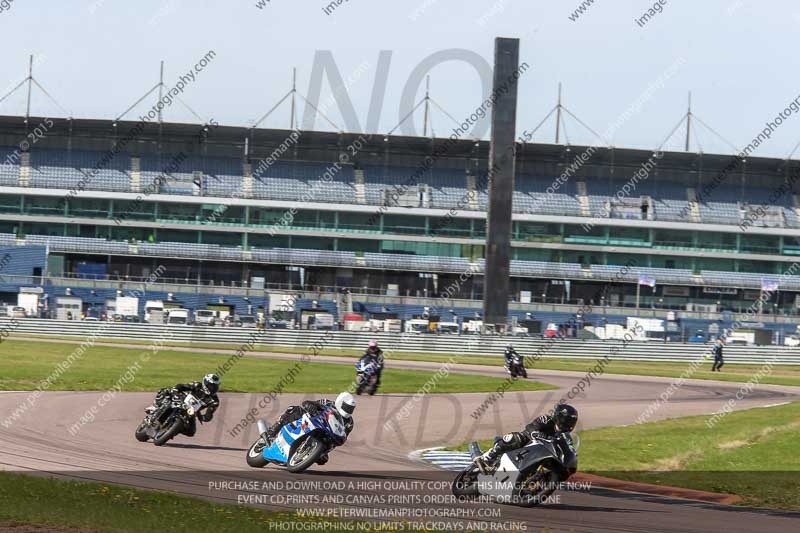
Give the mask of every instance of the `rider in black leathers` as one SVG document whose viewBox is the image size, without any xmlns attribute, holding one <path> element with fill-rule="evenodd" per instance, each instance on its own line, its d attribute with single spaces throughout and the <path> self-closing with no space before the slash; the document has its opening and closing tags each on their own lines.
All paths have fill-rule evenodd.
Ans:
<svg viewBox="0 0 800 533">
<path fill-rule="evenodd" d="M 513 345 L 509 343 L 506 347 L 505 354 L 504 352 L 505 363 L 506 367 L 510 368 L 513 363 L 513 357 L 515 356 L 519 357 L 519 355 L 513 347 Z"/>
<path fill-rule="evenodd" d="M 376 363 L 377 367 L 376 376 L 376 388 L 380 386 L 382 373 L 384 364 L 384 360 L 383 351 L 379 348 L 376 340 L 370 340 L 368 347 L 362 357 L 366 356 Z"/>
<path fill-rule="evenodd" d="M 530 443 L 538 435 L 550 438 L 561 432 L 569 432 L 573 430 L 578 420 L 578 411 L 569 404 L 557 404 L 552 415 L 543 415 L 535 419 L 527 425 L 522 432 L 515 432 L 504 435 L 502 439 L 497 441 L 494 446 L 482 455 L 476 458 L 475 463 L 482 472 L 487 473 L 492 470 L 498 458 L 505 452 L 522 447 Z"/>
<path fill-rule="evenodd" d="M 203 405 L 197 415 L 201 422 L 209 422 L 213 419 L 213 415 L 219 406 L 220 402 L 217 393 L 219 389 L 220 379 L 216 374 L 207 374 L 200 383 L 198 381 L 182 384 L 177 384 L 171 389 L 161 389 L 156 396 L 155 407 L 167 398 L 178 392 L 189 392 L 199 400 Z M 196 431 L 196 420 L 192 418 L 188 427 L 184 429 L 183 433 L 187 436 L 191 437 L 195 435 Z"/>
</svg>

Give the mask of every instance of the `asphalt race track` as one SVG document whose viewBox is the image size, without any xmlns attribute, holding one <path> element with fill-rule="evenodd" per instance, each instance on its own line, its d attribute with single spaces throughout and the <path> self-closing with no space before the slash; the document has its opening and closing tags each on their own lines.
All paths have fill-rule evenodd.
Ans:
<svg viewBox="0 0 800 533">
<path fill-rule="evenodd" d="M 800 530 L 800 514 L 753 510 L 602 489 L 559 491 L 555 502 L 532 510 L 490 503 L 454 503 L 441 499 L 450 492 L 445 486 L 455 475 L 412 459 L 409 454 L 417 450 L 491 436 L 518 428 L 533 416 L 547 410 L 583 374 L 535 370 L 530 376 L 562 387 L 559 391 L 508 393 L 477 420 L 471 415 L 489 394 L 430 395 L 397 394 L 360 397 L 355 428 L 347 444 L 332 453 L 329 463 L 296 476 L 277 467 L 248 468 L 243 455 L 258 431 L 253 423 L 234 436 L 231 432 L 248 410 L 265 404 L 263 394 L 222 394 L 222 407 L 212 423 L 199 427 L 196 438 L 179 437 L 163 448 L 137 442 L 132 434 L 153 394 L 120 393 L 75 433 L 69 430 L 103 395 L 96 392 L 49 392 L 40 397 L 35 407 L 9 428 L 0 427 L 0 463 L 5 470 L 53 474 L 77 479 L 96 480 L 279 509 L 336 509 L 341 518 L 419 522 L 442 526 L 460 523 L 484 524 L 489 530 L 506 531 L 525 528 L 529 531 L 668 531 L 783 532 Z M 672 383 L 670 378 L 611 376 L 596 377 L 589 388 L 572 402 L 580 410 L 582 428 L 630 424 Z M 713 412 L 737 392 L 741 384 L 690 380 L 653 414 L 651 420 Z M 800 399 L 800 388 L 761 385 L 736 405 L 737 409 L 776 404 Z M 286 407 L 313 396 L 284 393 L 258 413 L 270 420 Z M 0 411 L 4 417 L 28 397 L 28 392 L 0 393 Z M 502 375 L 502 369 L 458 364 L 451 371 L 479 372 L 489 375 Z M 440 364 L 391 361 L 393 367 L 438 369 Z M 323 502 L 326 493 L 335 500 Z"/>
</svg>

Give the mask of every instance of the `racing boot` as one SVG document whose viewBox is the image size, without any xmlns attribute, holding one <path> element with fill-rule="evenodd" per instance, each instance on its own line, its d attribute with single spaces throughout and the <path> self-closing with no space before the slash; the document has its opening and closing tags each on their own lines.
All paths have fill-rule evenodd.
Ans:
<svg viewBox="0 0 800 533">
<path fill-rule="evenodd" d="M 276 422 L 268 428 L 264 435 L 266 440 L 265 447 L 271 446 L 275 438 L 279 433 L 282 426 L 281 422 Z"/>
</svg>

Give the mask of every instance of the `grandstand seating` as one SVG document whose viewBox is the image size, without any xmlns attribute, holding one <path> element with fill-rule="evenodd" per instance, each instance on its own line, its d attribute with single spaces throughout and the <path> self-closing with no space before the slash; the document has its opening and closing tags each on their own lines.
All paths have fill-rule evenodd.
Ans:
<svg viewBox="0 0 800 533">
<path fill-rule="evenodd" d="M 31 170 L 29 186 L 33 187 L 70 189 L 82 180 L 86 181 L 86 188 L 111 191 L 130 191 L 130 178 L 128 173 L 130 169 L 130 157 L 126 154 L 120 153 L 104 163 L 104 153 L 95 151 L 76 151 L 36 150 L 31 152 L 30 162 Z"/>
<path fill-rule="evenodd" d="M 106 164 L 101 164 L 104 152 L 92 151 L 40 149 L 31 151 L 29 187 L 70 189 L 83 179 L 88 190 L 132 191 L 131 156 L 121 152 Z M 355 173 L 351 166 L 345 165 L 329 179 L 322 178 L 330 166 L 322 162 L 279 160 L 262 171 L 257 171 L 261 160 L 252 163 L 255 174 L 251 194 L 254 198 L 290 201 L 305 199 L 318 202 L 356 203 Z M 486 209 L 488 198 L 484 188 L 477 194 L 477 206 L 464 201 L 467 194 L 467 172 L 451 168 L 433 168 L 412 184 L 415 167 L 373 165 L 364 167 L 364 197 L 367 204 L 378 205 L 384 203 L 384 190 L 404 185 L 412 191 L 430 191 L 430 196 L 424 206 L 434 208 L 451 208 L 460 204 L 462 209 Z M 160 192 L 175 194 L 199 194 L 216 197 L 229 197 L 243 194 L 243 165 L 239 158 L 183 156 L 178 166 L 169 173 L 169 181 L 160 187 Z M 515 179 L 514 212 L 574 216 L 584 215 L 576 186 L 577 178 L 573 178 L 549 193 L 545 192 L 553 183 L 556 176 L 536 175 L 520 172 Z M 712 197 L 698 203 L 702 221 L 738 225 L 748 208 L 768 203 L 770 192 L 767 188 L 730 186 L 715 189 Z M 686 221 L 689 212 L 687 187 L 681 184 L 645 179 L 637 184 L 636 195 L 625 199 L 634 207 L 642 196 L 652 197 L 652 212 L 649 216 L 656 220 Z M 606 209 L 622 183 L 584 177 L 590 216 L 619 217 L 637 217 L 634 209 L 621 212 Z M 785 194 L 775 201 L 775 216 L 756 218 L 753 225 L 800 227 L 800 223 L 794 213 L 792 194 Z M 176 161 L 177 157 L 166 154 L 160 157 L 143 156 L 140 163 L 141 175 L 138 190 L 143 190 Z M 14 154 L 15 147 L 0 147 L 0 185 L 20 185 L 20 159 L 14 156 L 6 165 L 6 158 Z M 194 171 L 203 175 L 201 188 L 197 191 L 191 187 Z M 479 174 L 477 182 L 484 181 Z"/>
<path fill-rule="evenodd" d="M 254 261 L 276 264 L 403 270 L 419 272 L 440 272 L 461 273 L 469 271 L 483 272 L 486 262 L 482 259 L 472 263 L 465 258 L 417 255 L 377 253 L 358 254 L 354 252 L 273 248 L 267 249 L 255 248 L 246 251 L 242 247 L 170 242 L 134 244 L 95 238 L 48 236 L 28 236 L 22 244 L 48 246 L 52 252 L 84 252 L 118 255 L 136 255 L 193 259 L 212 259 L 234 261 Z M 800 290 L 800 276 L 783 276 L 741 272 L 728 272 L 703 270 L 697 273 L 684 269 L 637 267 L 625 271 L 621 266 L 607 265 L 592 265 L 588 269 L 577 263 L 560 263 L 514 260 L 510 262 L 512 276 L 576 280 L 638 282 L 638 274 L 653 276 L 659 284 L 675 283 L 679 285 L 716 286 L 760 289 L 762 279 L 780 280 L 781 289 Z M 17 244 L 16 236 L 9 234 L 0 234 L 0 246 L 12 246 Z"/>
</svg>

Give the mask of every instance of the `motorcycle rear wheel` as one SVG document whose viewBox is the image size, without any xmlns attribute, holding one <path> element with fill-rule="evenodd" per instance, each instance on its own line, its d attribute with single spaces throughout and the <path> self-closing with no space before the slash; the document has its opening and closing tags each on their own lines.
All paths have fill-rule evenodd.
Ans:
<svg viewBox="0 0 800 533">
<path fill-rule="evenodd" d="M 149 436 L 144 428 L 145 428 L 145 422 L 143 422 L 135 429 L 135 438 L 140 442 L 146 442 L 149 440 Z"/>
<path fill-rule="evenodd" d="M 172 425 L 166 430 L 156 434 L 153 441 L 155 446 L 162 446 L 181 432 L 183 428 L 183 424 L 180 418 L 176 418 Z"/>
<path fill-rule="evenodd" d="M 286 469 L 290 472 L 295 473 L 299 473 L 305 470 L 315 463 L 325 451 L 325 447 L 321 441 L 313 436 L 309 436 L 302 442 L 289 458 Z"/>
<path fill-rule="evenodd" d="M 246 461 L 249 466 L 256 468 L 261 468 L 267 465 L 269 461 L 263 457 L 263 452 L 265 445 L 263 437 L 259 437 L 259 439 L 253 443 L 249 449 L 246 456 Z"/>
</svg>

